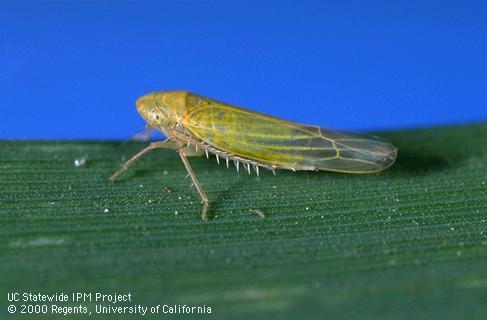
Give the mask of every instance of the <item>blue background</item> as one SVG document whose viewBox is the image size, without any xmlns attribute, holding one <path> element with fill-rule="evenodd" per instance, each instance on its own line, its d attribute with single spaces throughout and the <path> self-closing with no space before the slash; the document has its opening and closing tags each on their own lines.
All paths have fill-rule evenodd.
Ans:
<svg viewBox="0 0 487 320">
<path fill-rule="evenodd" d="M 345 129 L 374 130 L 438 125 L 487 120 L 487 1 L 346 1 L 192 2 L 184 1 L 160 3 L 13 3 L 1 3 L 0 8 L 0 85 L 1 111 L 0 138 L 128 138 L 145 124 L 135 110 L 134 102 L 138 96 L 154 90 L 185 89 L 226 102 L 300 122 Z"/>
</svg>

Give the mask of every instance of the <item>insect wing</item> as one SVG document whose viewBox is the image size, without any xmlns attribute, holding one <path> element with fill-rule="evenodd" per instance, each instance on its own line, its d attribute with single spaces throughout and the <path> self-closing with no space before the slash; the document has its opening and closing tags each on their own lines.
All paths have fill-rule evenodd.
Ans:
<svg viewBox="0 0 487 320">
<path fill-rule="evenodd" d="M 391 165 L 395 161 L 396 151 L 394 146 L 381 138 L 370 135 L 338 131 L 300 124 L 257 113 L 208 99 L 193 94 L 192 101 L 196 101 L 191 107 L 182 121 L 183 125 L 196 137 L 213 147 L 232 156 L 249 159 L 264 165 L 279 168 L 302 170 L 322 170 L 355 173 L 366 173 L 380 171 Z"/>
<path fill-rule="evenodd" d="M 319 136 L 332 142 L 336 153 L 333 157 L 322 157 L 319 152 L 310 154 L 310 150 L 303 155 L 309 163 L 316 165 L 321 170 L 325 170 L 352 173 L 368 173 L 381 171 L 393 164 L 396 158 L 396 148 L 390 143 L 379 137 L 368 134 L 340 131 L 315 127 L 310 127 L 319 131 Z M 310 128 L 308 125 L 304 127 Z"/>
</svg>

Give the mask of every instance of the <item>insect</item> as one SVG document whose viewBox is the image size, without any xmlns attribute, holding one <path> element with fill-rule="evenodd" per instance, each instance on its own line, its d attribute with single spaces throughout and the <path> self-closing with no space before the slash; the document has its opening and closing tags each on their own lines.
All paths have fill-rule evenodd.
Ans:
<svg viewBox="0 0 487 320">
<path fill-rule="evenodd" d="M 230 160 L 234 163 L 238 172 L 241 165 L 250 174 L 253 168 L 258 176 L 260 168 L 271 169 L 275 175 L 275 169 L 326 171 L 350 173 L 371 173 L 381 171 L 392 165 L 396 157 L 396 148 L 390 143 L 376 136 L 339 131 L 301 124 L 254 112 L 185 91 L 152 92 L 136 100 L 137 111 L 148 123 L 148 127 L 159 130 L 167 137 L 165 140 L 152 142 L 126 162 L 109 179 L 113 181 L 132 164 L 150 151 L 159 148 L 176 149 L 203 202 L 202 219 L 207 220 L 209 200 L 191 167 L 187 157 L 214 154 L 218 163 L 224 161 L 228 168 Z"/>
</svg>

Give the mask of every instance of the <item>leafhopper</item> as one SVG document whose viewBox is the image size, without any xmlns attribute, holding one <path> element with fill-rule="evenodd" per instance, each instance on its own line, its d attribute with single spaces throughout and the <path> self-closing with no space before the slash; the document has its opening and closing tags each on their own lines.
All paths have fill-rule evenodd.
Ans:
<svg viewBox="0 0 487 320">
<path fill-rule="evenodd" d="M 113 181 L 132 164 L 150 151 L 159 148 L 169 148 L 177 151 L 203 202 L 202 219 L 207 220 L 209 200 L 191 167 L 187 157 L 213 154 L 218 163 L 225 161 L 227 168 L 231 160 L 239 171 L 240 165 L 250 174 L 254 170 L 259 176 L 259 168 L 271 169 L 275 175 L 275 169 L 323 171 L 330 171 L 348 173 L 372 173 L 386 169 L 394 163 L 397 149 L 390 143 L 383 139 L 375 136 L 328 129 L 289 121 L 237 107 L 185 91 L 152 92 L 136 100 L 137 111 L 147 122 L 149 127 L 160 131 L 166 136 L 165 140 L 152 142 L 126 162 L 109 179 Z"/>
</svg>

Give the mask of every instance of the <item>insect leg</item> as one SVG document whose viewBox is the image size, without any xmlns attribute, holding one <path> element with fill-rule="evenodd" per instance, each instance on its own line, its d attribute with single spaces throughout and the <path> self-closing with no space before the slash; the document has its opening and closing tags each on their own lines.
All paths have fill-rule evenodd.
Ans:
<svg viewBox="0 0 487 320">
<path fill-rule="evenodd" d="M 207 197 L 202 187 L 196 177 L 192 169 L 184 151 L 180 150 L 179 153 L 180 156 L 188 173 L 192 180 L 198 192 L 202 199 L 203 203 L 202 217 L 203 221 L 208 219 L 207 211 L 209 202 Z"/>
<path fill-rule="evenodd" d="M 191 157 L 202 156 L 204 153 L 205 152 L 201 149 L 196 150 L 190 147 L 185 147 L 180 150 L 184 150 L 184 152 L 187 157 Z"/>
<path fill-rule="evenodd" d="M 152 142 L 149 146 L 148 146 L 136 154 L 122 165 L 113 175 L 109 177 L 109 180 L 113 182 L 118 176 L 129 168 L 133 163 L 139 159 L 144 155 L 150 151 L 157 148 L 168 148 L 175 149 L 179 148 L 179 145 L 175 142 L 168 139 L 167 139 L 163 141 Z"/>
</svg>

